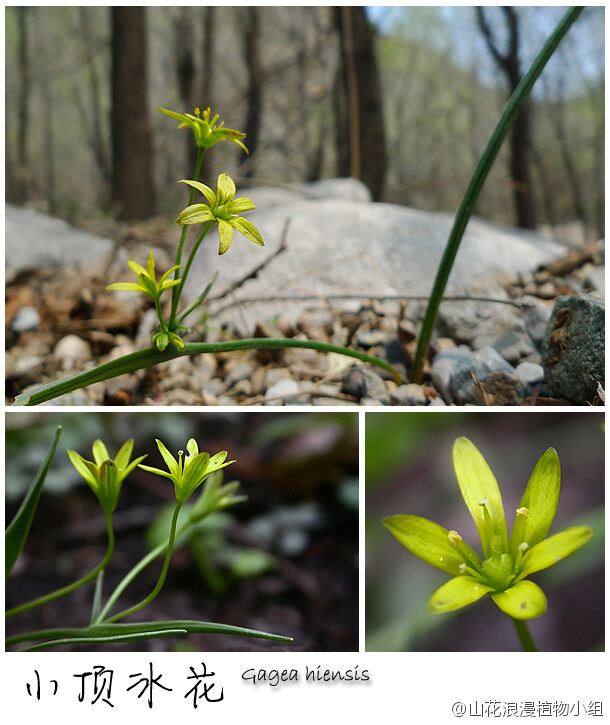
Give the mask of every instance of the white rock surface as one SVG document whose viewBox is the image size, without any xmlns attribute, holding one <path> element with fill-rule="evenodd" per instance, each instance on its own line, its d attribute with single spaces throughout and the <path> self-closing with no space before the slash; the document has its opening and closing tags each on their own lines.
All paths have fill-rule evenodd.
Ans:
<svg viewBox="0 0 610 725">
<path fill-rule="evenodd" d="M 112 251 L 113 244 L 111 240 L 87 233 L 70 225 L 65 221 L 26 207 L 22 207 L 7 203 L 5 207 L 5 261 L 7 270 L 13 275 L 27 269 L 64 267 L 70 264 L 78 264 L 97 261 Z"/>
<path fill-rule="evenodd" d="M 216 231 L 210 243 L 204 243 L 194 264 L 185 289 L 188 298 L 194 299 L 213 272 L 220 270 L 213 295 L 260 264 L 279 247 L 286 221 L 290 220 L 286 239 L 287 249 L 272 260 L 255 278 L 245 283 L 231 299 L 300 295 L 323 299 L 325 295 L 428 295 L 453 222 L 453 215 L 426 212 L 395 205 L 368 201 L 354 180 L 333 179 L 308 185 L 301 196 L 294 190 L 264 188 L 239 190 L 237 196 L 248 195 L 260 206 L 246 215 L 260 230 L 265 241 L 265 248 L 254 245 L 237 232 L 230 252 L 219 259 Z M 504 276 L 527 272 L 563 254 L 564 248 L 534 233 L 503 227 L 473 217 L 469 224 L 450 277 L 447 293 L 500 273 Z M 215 322 L 231 321 L 241 327 L 252 325 L 255 320 L 281 314 L 294 318 L 307 304 L 279 302 L 243 306 L 220 313 Z M 321 192 L 331 196 L 311 198 Z"/>
</svg>

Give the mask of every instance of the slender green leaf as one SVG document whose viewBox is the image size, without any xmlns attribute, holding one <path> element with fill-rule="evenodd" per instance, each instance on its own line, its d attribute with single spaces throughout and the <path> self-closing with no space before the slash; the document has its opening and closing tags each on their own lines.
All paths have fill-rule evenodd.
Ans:
<svg viewBox="0 0 610 725">
<path fill-rule="evenodd" d="M 134 634 L 127 634 L 111 636 L 97 636 L 93 635 L 89 637 L 65 638 L 52 640 L 35 645 L 24 650 L 25 651 L 37 651 L 54 647 L 76 644 L 80 645 L 87 644 L 117 643 L 150 639 L 169 636 L 186 634 L 186 630 L 180 629 L 168 630 L 156 630 Z"/>
<path fill-rule="evenodd" d="M 91 370 L 73 375 L 43 386 L 29 393 L 22 393 L 15 398 L 14 406 L 36 405 L 56 398 L 69 392 L 131 372 L 174 359 L 181 356 L 223 352 L 251 349 L 270 349 L 299 348 L 312 349 L 324 352 L 332 352 L 355 358 L 387 370 L 392 374 L 398 385 L 401 381 L 400 375 L 388 362 L 353 349 L 316 341 L 289 339 L 256 338 L 214 343 L 186 343 L 183 351 L 172 346 L 161 352 L 155 347 L 149 347 L 103 364 Z"/>
<path fill-rule="evenodd" d="M 168 631 L 183 630 L 188 633 L 223 634 L 265 639 L 286 642 L 291 642 L 293 638 L 284 636 L 236 626 L 216 623 L 191 620 L 173 620 L 160 622 L 98 624 L 85 628 L 57 628 L 27 632 L 9 637 L 4 641 L 7 646 L 18 644 L 22 642 L 49 639 L 79 639 L 95 637 L 112 637 L 145 633 L 153 631 Z"/>
<path fill-rule="evenodd" d="M 567 10 L 511 96 L 473 175 L 460 205 L 445 249 L 440 263 L 429 300 L 417 345 L 411 376 L 413 382 L 421 382 L 425 357 L 442 297 L 466 227 L 475 207 L 476 202 L 497 155 L 520 110 L 527 99 L 534 84 L 564 36 L 583 11 L 585 7 L 572 7 Z"/>
<path fill-rule="evenodd" d="M 55 452 L 62 428 L 58 425 L 54 438 L 40 467 L 27 492 L 18 511 L 5 532 L 5 579 L 8 579 L 14 565 L 25 543 L 38 503 L 43 484 L 47 474 Z"/>
</svg>

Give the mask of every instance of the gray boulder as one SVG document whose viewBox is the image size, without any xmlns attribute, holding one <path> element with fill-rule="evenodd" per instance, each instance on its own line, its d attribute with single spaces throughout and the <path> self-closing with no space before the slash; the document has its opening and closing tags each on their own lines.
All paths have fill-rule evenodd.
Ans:
<svg viewBox="0 0 610 725">
<path fill-rule="evenodd" d="M 14 275 L 24 270 L 43 268 L 57 268 L 97 261 L 110 253 L 113 247 L 112 240 L 90 234 L 74 227 L 62 220 L 26 207 L 17 206 L 7 203 L 5 207 L 5 262 L 8 274 Z"/>
<path fill-rule="evenodd" d="M 353 181 L 334 179 L 308 185 L 299 198 L 293 189 L 242 189 L 236 195 L 250 195 L 260 207 L 246 215 L 260 230 L 265 241 L 265 248 L 257 247 L 237 232 L 231 250 L 220 261 L 216 231 L 204 243 L 195 261 L 185 288 L 187 298 L 194 299 L 214 271 L 220 270 L 213 295 L 258 266 L 279 248 L 287 220 L 286 250 L 274 258 L 252 279 L 243 284 L 234 295 L 235 299 L 257 299 L 270 296 L 303 296 L 324 300 L 326 295 L 406 295 L 428 295 L 453 222 L 453 215 L 426 212 L 395 205 L 352 198 L 359 195 Z M 448 292 L 499 273 L 514 275 L 527 272 L 561 255 L 563 248 L 534 233 L 502 227 L 474 218 L 469 224 L 449 280 Z M 305 302 L 258 303 L 225 310 L 216 317 L 217 321 L 252 326 L 255 320 L 282 314 L 293 318 L 309 304 Z M 226 300 L 209 306 L 212 315 Z M 326 198 L 311 198 L 322 190 Z"/>
</svg>

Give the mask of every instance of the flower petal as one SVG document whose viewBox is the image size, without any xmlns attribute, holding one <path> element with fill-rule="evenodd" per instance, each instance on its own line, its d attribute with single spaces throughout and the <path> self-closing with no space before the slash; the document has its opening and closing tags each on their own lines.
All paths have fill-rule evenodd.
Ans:
<svg viewBox="0 0 610 725">
<path fill-rule="evenodd" d="M 194 204 L 186 208 L 181 212 L 176 220 L 176 224 L 181 225 L 185 225 L 201 223 L 211 221 L 215 218 L 210 209 L 206 204 Z"/>
<path fill-rule="evenodd" d="M 226 173 L 219 174 L 217 185 L 217 194 L 220 204 L 225 203 L 232 200 L 236 192 L 236 188 L 234 183 L 230 176 Z"/>
<path fill-rule="evenodd" d="M 179 183 L 184 183 L 196 189 L 202 193 L 210 205 L 211 207 L 215 204 L 217 200 L 216 195 L 212 189 L 206 185 L 197 181 L 191 180 L 180 180 Z"/>
<path fill-rule="evenodd" d="M 259 245 L 264 247 L 264 242 L 260 233 L 253 223 L 246 219 L 239 217 L 235 217 L 231 219 L 231 225 L 250 240 Z"/>
<path fill-rule="evenodd" d="M 231 214 L 237 214 L 242 212 L 249 211 L 255 209 L 255 204 L 250 198 L 246 197 L 240 197 L 233 200 L 230 204 L 230 210 Z"/>
<path fill-rule="evenodd" d="M 133 451 L 133 446 L 134 442 L 133 439 L 129 439 L 122 445 L 117 454 L 114 460 L 116 465 L 119 470 L 124 470 L 129 464 L 130 459 Z"/>
<path fill-rule="evenodd" d="M 554 448 L 549 448 L 538 461 L 530 477 L 524 494 L 519 505 L 519 509 L 527 509 L 526 515 L 516 515 L 510 542 L 510 553 L 514 558 L 517 553 L 519 545 L 524 542 L 533 547 L 544 539 L 552 524 L 556 514 L 561 482 L 561 468 L 557 453 Z"/>
<path fill-rule="evenodd" d="M 219 235 L 219 254 L 224 254 L 229 249 L 232 244 L 234 235 L 232 225 L 223 220 L 218 219 Z"/>
<path fill-rule="evenodd" d="M 533 573 L 549 567 L 564 559 L 586 543 L 592 536 L 592 530 L 586 526 L 575 526 L 548 538 L 540 542 L 526 552 L 520 566 L 520 571 L 518 579 L 522 579 Z"/>
<path fill-rule="evenodd" d="M 427 563 L 450 574 L 456 575 L 460 574 L 460 565 L 464 564 L 464 560 L 451 544 L 448 537 L 449 531 L 440 525 L 421 517 L 410 515 L 393 515 L 383 519 L 383 524 L 398 541 L 413 554 Z"/>
<path fill-rule="evenodd" d="M 179 464 L 175 457 L 171 454 L 164 444 L 158 439 L 155 439 L 158 447 L 159 451 L 164 459 L 170 473 L 175 477 L 179 472 Z"/>
<path fill-rule="evenodd" d="M 67 453 L 72 463 L 76 470 L 91 487 L 95 488 L 97 485 L 96 479 L 89 468 L 86 464 L 86 460 L 79 454 L 72 450 L 68 449 Z"/>
<path fill-rule="evenodd" d="M 547 606 L 546 596 L 539 586 L 530 581 L 521 581 L 516 584 L 505 591 L 500 593 L 496 593 L 491 595 L 494 602 L 502 611 L 511 617 L 517 619 L 530 619 L 538 617 L 545 613 Z"/>
<path fill-rule="evenodd" d="M 142 292 L 147 294 L 147 291 L 140 285 L 136 283 L 122 282 L 112 283 L 105 288 L 108 290 L 116 290 L 129 291 Z"/>
<path fill-rule="evenodd" d="M 472 577 L 468 576 L 457 576 L 449 581 L 438 589 L 432 596 L 429 601 L 428 608 L 434 613 L 442 613 L 456 610 L 473 603 L 477 601 L 487 593 L 493 591 L 492 588 L 486 586 L 480 583 Z"/>
<path fill-rule="evenodd" d="M 166 471 L 157 468 L 142 464 L 138 464 L 138 467 L 149 472 L 162 476 L 166 477 L 172 480 L 176 485 L 176 480 L 174 476 Z"/>
<path fill-rule="evenodd" d="M 94 442 L 92 446 L 92 450 L 95 462 L 99 466 L 105 461 L 110 459 L 107 449 L 105 445 L 102 441 L 98 439 Z"/>
<path fill-rule="evenodd" d="M 504 553 L 508 551 L 508 536 L 503 506 L 500 491 L 496 480 L 490 468 L 481 454 L 471 441 L 464 437 L 460 437 L 455 441 L 453 449 L 453 458 L 454 468 L 461 492 L 475 522 L 481 541 L 485 558 L 489 557 L 492 552 L 492 536 L 499 536 L 501 549 Z M 491 527 L 486 523 L 485 509 L 488 513 Z"/>
<path fill-rule="evenodd" d="M 128 260 L 128 265 L 132 272 L 138 276 L 142 274 L 146 276 L 147 270 L 132 259 Z"/>
</svg>

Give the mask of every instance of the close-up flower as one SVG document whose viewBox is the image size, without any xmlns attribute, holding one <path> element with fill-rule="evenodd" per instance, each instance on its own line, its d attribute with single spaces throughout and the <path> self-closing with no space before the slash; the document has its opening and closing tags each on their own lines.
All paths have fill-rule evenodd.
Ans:
<svg viewBox="0 0 610 725">
<path fill-rule="evenodd" d="M 181 266 L 177 265 L 166 271 L 161 277 L 158 282 L 156 280 L 154 254 L 151 252 L 145 268 L 138 264 L 132 259 L 129 260 L 128 264 L 133 273 L 137 276 L 138 282 L 120 282 L 111 284 L 105 289 L 110 290 L 118 290 L 142 292 L 157 301 L 164 290 L 175 286 L 179 284 L 181 280 L 177 279 L 168 280 L 169 275 Z"/>
<path fill-rule="evenodd" d="M 509 537 L 500 490 L 494 476 L 482 455 L 467 438 L 461 437 L 454 442 L 453 462 L 461 493 L 477 527 L 482 547 L 482 557 L 465 543 L 459 533 L 423 518 L 411 515 L 396 515 L 385 518 L 383 523 L 402 545 L 422 560 L 454 577 L 438 589 L 429 600 L 429 609 L 434 613 L 449 612 L 473 603 L 489 593 L 497 606 L 514 620 L 532 619 L 541 616 L 547 609 L 546 596 L 539 586 L 527 578 L 532 574 L 552 566 L 576 551 L 590 539 L 593 531 L 587 526 L 575 526 L 545 539 L 554 520 L 559 498 L 561 474 L 559 459 L 555 450 L 550 447 L 537 462 L 516 512 L 512 533 Z"/>
<path fill-rule="evenodd" d="M 137 458 L 130 462 L 133 449 L 133 438 L 126 441 L 119 450 L 114 460 L 111 459 L 104 443 L 98 439 L 93 443 L 92 450 L 94 461 L 87 460 L 74 450 L 67 450 L 70 460 L 78 472 L 93 490 L 104 510 L 108 514 L 112 513 L 116 507 L 122 483 L 135 467 L 145 459 L 146 455 Z"/>
<path fill-rule="evenodd" d="M 220 141 L 227 140 L 236 144 L 244 151 L 248 154 L 248 150 L 241 140 L 246 137 L 246 134 L 229 128 L 225 128 L 222 121 L 219 122 L 219 115 L 217 114 L 210 118 L 211 110 L 209 107 L 204 110 L 202 115 L 199 108 L 194 108 L 194 114 L 181 114 L 158 106 L 157 110 L 174 119 L 180 122 L 178 129 L 191 127 L 194 134 L 195 142 L 200 149 L 207 149 Z"/>
<path fill-rule="evenodd" d="M 191 438 L 187 444 L 187 455 L 182 451 L 178 451 L 178 459 L 175 458 L 161 441 L 156 439 L 157 446 L 168 468 L 168 472 L 156 468 L 140 464 L 141 469 L 169 478 L 174 483 L 176 499 L 180 502 L 185 502 L 210 474 L 229 465 L 236 461 L 226 461 L 228 451 L 222 451 L 212 456 L 206 452 L 199 452 L 197 441 Z"/>
<path fill-rule="evenodd" d="M 234 198 L 236 191 L 235 183 L 227 173 L 221 173 L 218 178 L 216 194 L 209 186 L 193 180 L 181 180 L 181 182 L 191 186 L 201 192 L 207 200 L 207 204 L 202 203 L 190 205 L 180 213 L 176 221 L 178 225 L 187 225 L 210 222 L 218 222 L 219 236 L 219 254 L 224 254 L 230 247 L 233 241 L 234 229 L 238 231 L 256 244 L 264 246 L 263 240 L 259 231 L 251 221 L 235 215 L 241 212 L 253 210 L 256 206 L 249 197 Z"/>
</svg>

